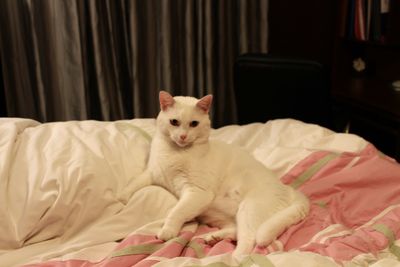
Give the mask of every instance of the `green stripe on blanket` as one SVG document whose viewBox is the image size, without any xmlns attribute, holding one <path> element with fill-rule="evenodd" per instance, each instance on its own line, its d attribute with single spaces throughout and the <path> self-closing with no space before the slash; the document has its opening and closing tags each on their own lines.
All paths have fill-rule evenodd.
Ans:
<svg viewBox="0 0 400 267">
<path fill-rule="evenodd" d="M 194 241 L 190 242 L 189 243 L 187 246 L 192 249 L 195 253 L 197 257 L 197 258 L 201 258 L 205 257 L 205 255 L 203 249 L 199 244 Z"/>
<path fill-rule="evenodd" d="M 223 262 L 216 262 L 205 265 L 192 265 L 189 267 L 251 267 L 255 266 L 270 267 L 274 267 L 274 266 L 270 260 L 264 255 L 256 254 L 252 254 L 245 258 L 240 264 L 235 266 L 227 264 Z"/>
<path fill-rule="evenodd" d="M 387 226 L 383 224 L 377 224 L 372 227 L 372 228 L 377 231 L 383 234 L 388 239 L 390 243 L 393 243 L 395 240 L 395 235 L 391 229 Z"/>
<path fill-rule="evenodd" d="M 167 241 L 167 242 L 163 243 L 151 244 L 145 244 L 128 246 L 120 250 L 116 251 L 112 253 L 111 258 L 124 256 L 133 255 L 139 255 L 143 254 L 145 255 L 149 255 L 172 243 L 177 243 L 183 246 L 185 246 L 188 242 L 189 241 L 185 239 L 180 237 L 178 237 Z"/>
<path fill-rule="evenodd" d="M 372 228 L 377 231 L 381 233 L 388 239 L 389 243 L 389 248 L 390 252 L 396 256 L 399 261 L 400 259 L 400 247 L 398 247 L 395 243 L 396 238 L 395 234 L 387 225 L 383 224 L 377 224 L 372 227 Z"/>
<path fill-rule="evenodd" d="M 235 267 L 222 262 L 213 262 L 215 263 L 211 263 L 206 265 L 191 265 L 187 267 Z"/>
<path fill-rule="evenodd" d="M 334 153 L 330 153 L 325 156 L 313 164 L 305 171 L 294 180 L 290 185 L 294 188 L 298 188 L 306 182 L 314 175 L 323 167 L 332 160 L 338 157 L 339 155 Z"/>
</svg>

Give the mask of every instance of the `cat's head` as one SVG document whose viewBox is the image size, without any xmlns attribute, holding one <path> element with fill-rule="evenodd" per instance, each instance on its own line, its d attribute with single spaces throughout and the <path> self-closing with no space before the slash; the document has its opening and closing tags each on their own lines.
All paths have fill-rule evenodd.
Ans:
<svg viewBox="0 0 400 267">
<path fill-rule="evenodd" d="M 173 143 L 180 147 L 187 147 L 195 144 L 207 142 L 210 131 L 210 125 L 209 112 L 212 101 L 212 95 L 207 95 L 200 99 L 192 97 L 177 96 L 173 97 L 168 93 L 162 90 L 159 94 L 160 109 L 161 110 L 157 118 L 157 127 L 159 131 Z"/>
</svg>

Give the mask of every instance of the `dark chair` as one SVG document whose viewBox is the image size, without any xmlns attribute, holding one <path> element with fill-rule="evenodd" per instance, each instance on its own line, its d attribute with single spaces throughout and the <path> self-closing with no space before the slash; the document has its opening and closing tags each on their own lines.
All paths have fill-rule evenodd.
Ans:
<svg viewBox="0 0 400 267">
<path fill-rule="evenodd" d="M 329 77 L 322 65 L 314 61 L 298 59 L 277 57 L 266 54 L 245 54 L 238 57 L 235 63 L 234 78 L 234 87 L 236 96 L 238 115 L 238 124 L 244 124 L 254 122 L 265 122 L 272 119 L 285 118 L 291 118 L 331 128 L 332 124 L 330 98 Z"/>
</svg>

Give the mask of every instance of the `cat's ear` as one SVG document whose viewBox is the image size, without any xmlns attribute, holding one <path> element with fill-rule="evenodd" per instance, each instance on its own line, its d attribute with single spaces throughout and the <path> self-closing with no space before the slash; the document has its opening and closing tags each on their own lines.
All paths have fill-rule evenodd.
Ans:
<svg viewBox="0 0 400 267">
<path fill-rule="evenodd" d="M 212 95 L 206 95 L 197 102 L 196 106 L 202 110 L 206 113 L 208 113 L 211 107 L 211 105 L 213 97 Z"/>
<path fill-rule="evenodd" d="M 175 102 L 175 101 L 171 95 L 168 92 L 164 91 L 160 91 L 159 93 L 159 97 L 160 107 L 162 111 L 166 111 L 168 108 L 173 106 Z"/>
</svg>

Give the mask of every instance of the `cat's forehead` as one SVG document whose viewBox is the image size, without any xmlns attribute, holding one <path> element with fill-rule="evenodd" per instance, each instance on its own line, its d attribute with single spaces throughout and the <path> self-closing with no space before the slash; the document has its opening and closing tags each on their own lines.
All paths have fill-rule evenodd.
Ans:
<svg viewBox="0 0 400 267">
<path fill-rule="evenodd" d="M 196 118 L 204 116 L 204 112 L 203 114 L 195 105 L 191 105 L 186 103 L 182 103 L 176 102 L 173 108 L 169 109 L 166 113 L 170 115 L 183 120 L 190 120 L 196 117 Z"/>
<path fill-rule="evenodd" d="M 188 117 L 189 120 L 191 116 L 200 115 L 201 115 L 200 109 L 196 106 L 199 100 L 193 97 L 192 97 L 176 96 L 178 97 L 174 97 L 175 103 L 175 104 L 171 110 L 171 111 L 175 113 L 175 115 L 179 115 L 183 117 Z"/>
<path fill-rule="evenodd" d="M 199 100 L 193 97 L 176 96 L 175 98 L 174 96 L 175 104 L 165 112 L 164 113 L 169 119 L 173 117 L 180 120 L 185 121 L 197 120 L 201 120 L 208 116 L 208 114 L 204 113 L 201 109 L 196 106 Z"/>
<path fill-rule="evenodd" d="M 196 98 L 188 96 L 175 96 L 174 99 L 176 102 L 182 105 L 187 106 L 195 106 L 198 102 L 199 100 Z"/>
</svg>

